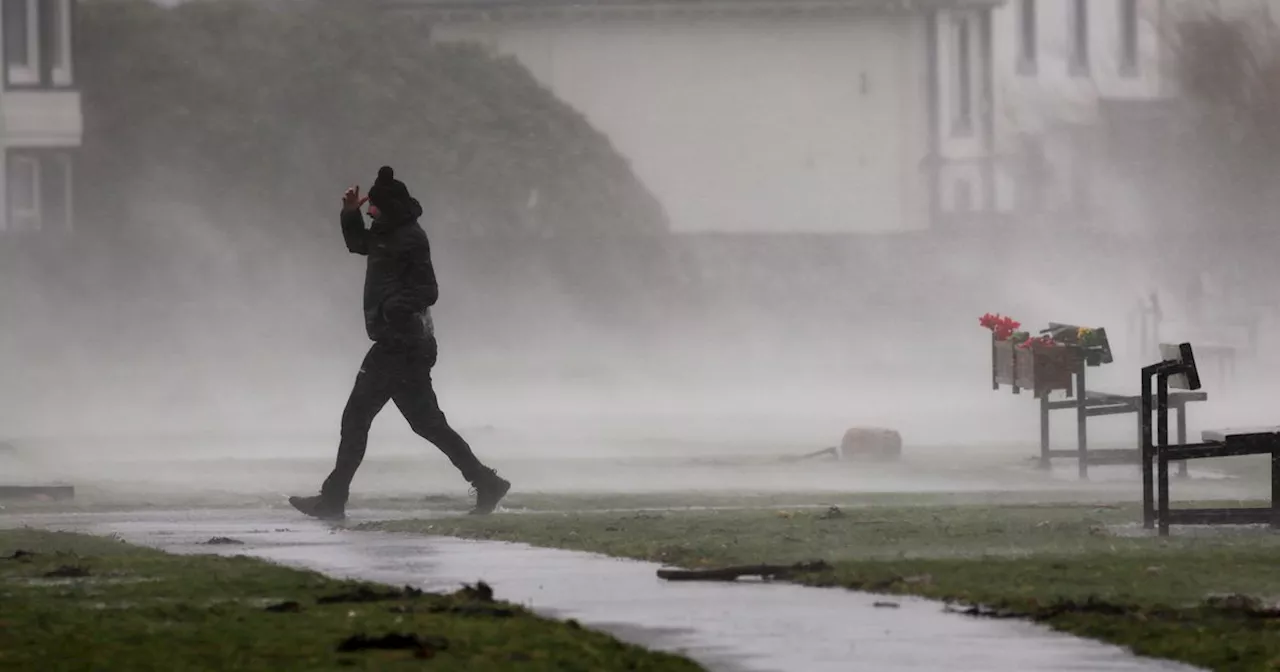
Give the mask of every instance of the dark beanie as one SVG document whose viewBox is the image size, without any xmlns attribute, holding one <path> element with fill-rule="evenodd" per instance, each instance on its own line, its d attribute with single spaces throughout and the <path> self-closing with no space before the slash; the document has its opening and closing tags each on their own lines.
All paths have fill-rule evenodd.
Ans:
<svg viewBox="0 0 1280 672">
<path fill-rule="evenodd" d="M 384 166 L 379 169 L 378 174 L 373 186 L 368 193 L 369 201 L 380 210 L 394 209 L 396 202 L 408 202 L 411 197 L 406 185 L 395 178 L 394 169 L 389 166 Z"/>
</svg>

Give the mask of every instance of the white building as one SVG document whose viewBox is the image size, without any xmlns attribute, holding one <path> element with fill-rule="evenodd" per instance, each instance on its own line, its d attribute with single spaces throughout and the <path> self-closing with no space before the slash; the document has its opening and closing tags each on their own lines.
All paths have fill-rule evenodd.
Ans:
<svg viewBox="0 0 1280 672">
<path fill-rule="evenodd" d="M 1135 103 L 1165 101 L 1178 93 L 1173 63 L 1179 21 L 1207 13 L 1273 26 L 1280 13 L 1279 0 L 1008 0 L 994 12 L 994 56 L 997 154 L 1001 157 L 999 174 L 1001 210 L 1040 213 L 1081 223 L 1100 213 L 1100 222 L 1109 227 L 1124 227 L 1132 199 L 1124 194 L 1123 176 L 1099 159 L 1103 148 L 1095 146 L 1098 126 L 1108 122 L 1107 111 L 1119 107 L 1133 109 Z"/>
<path fill-rule="evenodd" d="M 995 13 L 996 37 L 994 44 L 999 96 L 1003 98 L 1002 127 L 1010 133 L 1040 132 L 1060 123 L 1094 123 L 1097 119 L 1099 98 L 1150 99 L 1165 93 L 1167 73 L 1162 62 L 1162 33 L 1170 29 L 1164 0 L 1010 0 Z"/>
<path fill-rule="evenodd" d="M 0 94 L 0 141 L 6 158 L 0 166 L 5 187 L 0 193 L 0 234 L 67 231 L 73 220 L 72 201 L 74 150 L 80 144 L 82 129 L 81 103 L 76 81 L 73 25 L 76 0 L 0 0 L 0 35 L 4 57 L 3 90 Z"/>
<path fill-rule="evenodd" d="M 992 12 L 999 0 L 492 0 L 384 0 L 385 7 L 429 17 L 435 40 L 475 42 L 518 59 L 545 85 L 576 108 L 609 137 L 666 208 L 674 231 L 863 233 L 912 231 L 950 225 L 970 215 L 988 216 L 997 199 L 994 148 Z"/>
<path fill-rule="evenodd" d="M 994 93 L 1000 210 L 1017 213 L 1021 219 L 1044 216 L 1076 224 L 1091 219 L 1100 198 L 1095 185 L 1104 180 L 1093 143 L 1104 103 L 1109 100 L 1151 100 L 1166 94 L 1168 74 L 1164 64 L 1165 35 L 1170 28 L 1165 0 L 1008 0 L 995 11 L 993 48 L 996 85 Z"/>
</svg>

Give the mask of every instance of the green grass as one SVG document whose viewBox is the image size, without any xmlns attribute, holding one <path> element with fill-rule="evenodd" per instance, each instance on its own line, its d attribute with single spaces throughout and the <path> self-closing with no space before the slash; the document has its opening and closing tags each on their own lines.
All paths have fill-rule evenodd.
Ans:
<svg viewBox="0 0 1280 672">
<path fill-rule="evenodd" d="M 539 670 L 697 670 L 696 664 L 673 656 L 648 652 L 568 622 L 554 622 L 467 590 L 451 595 L 414 594 L 366 584 L 341 581 L 248 558 L 168 555 L 108 539 L 28 530 L 0 530 L 0 669 L 157 671 L 234 669 L 254 671 L 380 669 L 504 670 L 513 668 Z M 339 643 L 355 635 L 379 637 L 394 633 L 416 636 L 426 645 L 417 649 L 338 653 Z M 282 612 L 267 607 L 293 602 L 296 606 Z M 78 578 L 51 578 L 70 569 Z M 322 599 L 345 595 L 349 598 L 330 603 Z M 355 599 L 379 592 L 381 599 Z M 36 553 L 13 558 L 17 550 Z"/>
<path fill-rule="evenodd" d="M 481 519 L 404 521 L 365 526 L 384 530 L 503 540 L 598 552 L 691 568 L 763 563 L 782 564 L 824 559 L 832 569 L 796 578 L 808 584 L 923 596 L 974 605 L 1043 622 L 1058 629 L 1131 647 L 1137 653 L 1174 659 L 1217 670 L 1280 670 L 1280 614 L 1266 609 L 1280 594 L 1280 536 L 1258 529 L 1229 529 L 1160 539 L 1141 532 L 1139 508 L 1130 504 L 1110 506 L 870 506 L 845 509 L 834 518 L 816 509 L 507 515 Z"/>
<path fill-rule="evenodd" d="M 503 509 L 513 513 L 543 513 L 668 511 L 682 509 L 759 509 L 816 508 L 834 505 L 843 507 L 890 506 L 943 506 L 977 504 L 1029 504 L 1045 501 L 1045 493 L 1006 491 L 943 493 L 860 493 L 807 491 L 762 493 L 733 491 L 703 492 L 570 493 L 513 491 L 502 503 Z M 465 496 L 436 496 L 422 497 L 353 498 L 351 508 L 417 511 L 456 511 L 469 509 L 473 501 Z M 1106 495 L 1083 490 L 1052 493 L 1065 502 L 1110 501 Z"/>
<path fill-rule="evenodd" d="M 887 506 L 930 506 L 1016 504 L 1042 503 L 1048 501 L 1071 503 L 1112 501 L 1115 493 L 1083 489 L 1050 492 L 986 491 L 950 493 L 862 493 L 805 491 L 764 493 L 731 491 L 709 492 L 585 492 L 577 493 L 515 491 L 501 503 L 506 511 L 518 513 L 557 513 L 581 511 L 662 511 L 674 509 L 725 508 L 735 509 L 839 506 L 844 507 Z M 51 502 L 14 500 L 0 503 L 4 514 L 36 515 L 54 513 L 101 513 L 204 508 L 215 509 L 263 509 L 292 510 L 280 495 L 229 494 L 139 495 L 135 493 L 107 493 L 82 487 L 73 501 Z M 453 495 L 382 496 L 354 495 L 348 510 L 367 510 L 453 513 L 469 510 L 474 504 L 473 497 L 461 493 Z"/>
</svg>

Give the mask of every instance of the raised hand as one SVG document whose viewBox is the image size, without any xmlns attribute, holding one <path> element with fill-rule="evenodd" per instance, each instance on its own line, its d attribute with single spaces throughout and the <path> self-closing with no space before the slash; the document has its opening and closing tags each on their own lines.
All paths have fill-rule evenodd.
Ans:
<svg viewBox="0 0 1280 672">
<path fill-rule="evenodd" d="M 348 211 L 359 209 L 368 200 L 367 196 L 361 197 L 360 191 L 360 187 L 357 185 L 349 188 L 345 191 L 343 198 L 343 208 Z"/>
</svg>

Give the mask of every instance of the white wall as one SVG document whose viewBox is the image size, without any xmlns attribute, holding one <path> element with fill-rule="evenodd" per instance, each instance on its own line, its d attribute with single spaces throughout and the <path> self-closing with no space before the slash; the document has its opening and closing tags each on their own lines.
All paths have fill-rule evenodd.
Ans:
<svg viewBox="0 0 1280 672">
<path fill-rule="evenodd" d="M 79 92 L 64 90 L 16 90 L 0 92 L 0 127 L 5 145 L 27 147 L 78 147 L 82 138 L 83 124 Z"/>
<path fill-rule="evenodd" d="M 434 33 L 435 39 L 480 41 L 499 52 L 517 56 L 536 77 L 608 135 L 666 207 L 676 231 L 782 232 L 867 232 L 918 229 L 927 225 L 928 207 L 923 160 L 927 150 L 924 23 L 920 17 L 886 17 L 831 19 L 602 20 L 572 23 L 441 24 Z"/>
<path fill-rule="evenodd" d="M 1000 200 L 1002 209 L 1018 209 L 1020 197 L 1028 192 L 1015 184 L 1023 170 L 1020 142 L 1024 136 L 1038 137 L 1050 162 L 1054 181 L 1038 210 L 1070 214 L 1082 193 L 1095 193 L 1092 218 L 1107 226 L 1119 227 L 1132 217 L 1122 189 L 1111 189 L 1111 197 L 1101 196 L 1106 167 L 1095 164 L 1090 148 L 1079 142 L 1084 130 L 1099 123 L 1099 100 L 1152 100 L 1177 95 L 1171 71 L 1170 42 L 1176 39 L 1177 20 L 1196 14 L 1211 13 L 1265 24 L 1280 17 L 1280 0 L 1136 0 L 1137 28 L 1137 63 L 1131 72 L 1122 68 L 1122 9 L 1126 0 L 1087 0 L 1088 70 L 1073 73 L 1070 62 L 1076 0 L 1035 0 L 1036 59 L 1030 69 L 1021 57 L 1022 17 L 1027 0 L 1009 0 L 994 12 L 993 43 L 996 84 L 996 152 L 1001 158 L 1001 180 L 1010 195 Z M 1075 188 L 1084 183 L 1083 192 Z"/>
<path fill-rule="evenodd" d="M 1004 102 L 997 116 L 1005 122 L 999 124 L 998 145 L 1011 150 L 1017 132 L 1043 132 L 1060 123 L 1076 124 L 1096 122 L 1098 98 L 1153 98 L 1161 93 L 1164 82 L 1160 54 L 1165 13 L 1163 0 L 1137 0 L 1138 32 L 1138 59 L 1136 69 L 1128 73 L 1121 69 L 1121 0 L 1087 0 L 1089 66 L 1086 72 L 1071 72 L 1069 59 L 1073 25 L 1071 9 L 1076 0 L 1035 0 L 1036 56 L 1033 68 L 1027 68 L 1020 57 L 1021 22 L 1024 0 L 1010 0 L 994 14 L 993 46 L 999 98 Z"/>
<path fill-rule="evenodd" d="M 1136 67 L 1123 68 L 1122 10 L 1126 0 L 1086 0 L 1087 67 L 1072 68 L 1076 0 L 1007 0 L 992 15 L 992 40 L 994 151 L 998 158 L 996 209 L 1028 216 L 1043 215 L 1076 217 L 1076 210 L 1096 193 L 1091 175 L 1099 172 L 1087 147 L 1080 144 L 1081 130 L 1099 122 L 1099 99 L 1154 99 L 1169 92 L 1165 53 L 1170 23 L 1170 3 L 1165 0 L 1136 0 Z M 1028 173 L 1024 142 L 1029 137 L 1041 142 L 1051 181 L 1038 196 L 1022 181 Z M 1034 59 L 1023 58 L 1024 13 L 1030 4 L 1034 21 Z M 942 54 L 952 56 L 944 46 Z"/>
</svg>

